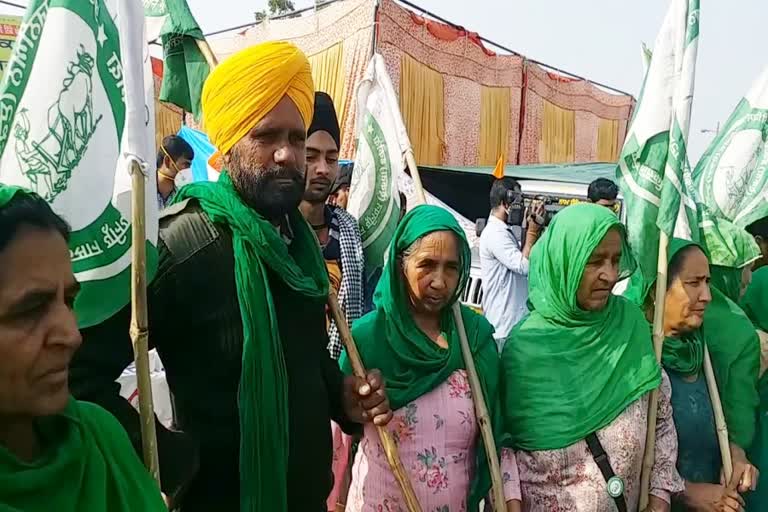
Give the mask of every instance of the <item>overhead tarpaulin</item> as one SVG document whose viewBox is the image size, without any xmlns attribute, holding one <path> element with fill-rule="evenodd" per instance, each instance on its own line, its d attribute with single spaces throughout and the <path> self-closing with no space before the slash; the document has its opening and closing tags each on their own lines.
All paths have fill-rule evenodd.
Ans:
<svg viewBox="0 0 768 512">
<path fill-rule="evenodd" d="M 522 111 L 523 121 L 519 164 L 550 163 L 574 163 L 599 161 L 609 155 L 615 156 L 615 148 L 621 147 L 634 102 L 632 96 L 608 93 L 586 80 L 574 79 L 549 72 L 537 64 L 526 60 Z M 608 140 L 615 133 L 616 141 Z M 615 129 L 612 122 L 617 122 Z"/>
<path fill-rule="evenodd" d="M 239 50 L 265 41 L 284 40 L 296 44 L 308 57 L 313 68 L 313 77 L 317 89 L 328 93 L 334 100 L 342 131 L 342 139 L 340 151 L 342 158 L 351 158 L 354 153 L 355 87 L 362 77 L 372 54 L 376 0 L 345 0 L 329 4 L 295 17 L 275 19 L 267 19 L 244 32 L 209 38 L 209 43 L 220 61 Z"/>
<path fill-rule="evenodd" d="M 443 121 L 442 132 L 443 136 L 442 161 L 445 165 L 466 166 L 477 165 L 480 157 L 482 123 L 506 122 L 506 134 L 501 126 L 495 129 L 497 136 L 505 136 L 507 142 L 506 155 L 516 155 L 519 136 L 519 120 L 522 80 L 522 58 L 515 55 L 498 55 L 484 47 L 478 35 L 419 16 L 389 0 L 383 0 L 379 8 L 377 50 L 384 58 L 394 87 L 400 94 L 401 111 L 407 101 L 402 96 L 403 92 L 418 90 L 419 84 L 413 84 L 403 73 L 404 68 L 414 68 L 410 61 L 417 62 L 442 76 L 443 99 L 442 103 Z M 508 115 L 482 116 L 483 87 L 509 88 L 509 101 L 503 101 L 509 110 Z M 408 109 L 403 110 L 404 119 L 411 132 L 419 126 L 419 120 L 408 120 Z M 418 133 L 408 133 L 414 144 L 422 138 Z M 429 126 L 430 130 L 439 133 L 439 128 Z"/>
<path fill-rule="evenodd" d="M 178 133 L 178 135 L 192 146 L 194 153 L 194 157 L 191 166 L 193 178 L 194 182 L 201 181 L 217 181 L 219 176 L 219 172 L 213 169 L 208 163 L 209 159 L 215 153 L 215 149 L 206 134 L 187 126 L 182 126 Z"/>
</svg>

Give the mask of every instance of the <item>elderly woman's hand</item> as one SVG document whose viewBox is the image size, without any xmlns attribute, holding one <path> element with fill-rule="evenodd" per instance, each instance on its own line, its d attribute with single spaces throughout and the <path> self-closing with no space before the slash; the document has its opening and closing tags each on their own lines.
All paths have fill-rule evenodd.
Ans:
<svg viewBox="0 0 768 512">
<path fill-rule="evenodd" d="M 392 418 L 393 414 L 385 391 L 383 378 L 379 370 L 371 370 L 367 375 L 366 380 L 353 376 L 346 377 L 344 384 L 344 406 L 348 419 L 358 423 L 365 423 L 371 421 L 378 426 L 385 426 Z"/>
<path fill-rule="evenodd" d="M 729 487 L 736 489 L 739 493 L 743 493 L 756 490 L 759 476 L 759 470 L 749 462 L 743 449 L 734 443 L 730 443 L 730 448 L 733 465 L 733 473 Z"/>
<path fill-rule="evenodd" d="M 744 500 L 735 489 L 726 487 L 721 485 L 702 483 L 694 483 L 686 481 L 685 486 L 684 502 L 688 509 L 699 512 L 743 512 Z"/>
</svg>

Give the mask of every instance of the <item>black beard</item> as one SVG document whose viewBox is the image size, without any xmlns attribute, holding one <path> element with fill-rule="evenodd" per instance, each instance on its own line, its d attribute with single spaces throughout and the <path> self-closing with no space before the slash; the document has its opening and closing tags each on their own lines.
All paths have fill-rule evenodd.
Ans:
<svg viewBox="0 0 768 512">
<path fill-rule="evenodd" d="M 295 167 L 278 167 L 262 168 L 250 166 L 243 166 L 233 152 L 228 167 L 229 175 L 236 190 L 245 203 L 268 220 L 273 220 L 281 218 L 298 207 L 302 199 L 305 188 L 305 173 Z"/>
<path fill-rule="evenodd" d="M 322 191 L 316 191 L 312 189 L 311 183 L 307 182 L 307 187 L 303 194 L 303 200 L 311 204 L 325 203 L 330 195 L 330 190 L 332 185 L 329 181 L 327 185 Z"/>
</svg>

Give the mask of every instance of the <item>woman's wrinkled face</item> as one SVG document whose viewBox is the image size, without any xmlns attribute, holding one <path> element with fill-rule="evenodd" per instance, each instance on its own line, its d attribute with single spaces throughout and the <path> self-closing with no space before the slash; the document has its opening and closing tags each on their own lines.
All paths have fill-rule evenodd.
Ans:
<svg viewBox="0 0 768 512">
<path fill-rule="evenodd" d="M 577 294 L 577 301 L 580 308 L 586 311 L 599 311 L 605 307 L 618 280 L 619 274 L 619 267 L 622 251 L 622 234 L 616 229 L 610 229 L 592 253 L 585 267 Z"/>
<path fill-rule="evenodd" d="M 668 288 L 665 297 L 665 309 L 664 318 L 665 332 L 669 335 L 680 334 L 698 329 L 702 325 L 705 311 L 712 298 L 710 290 L 710 272 L 709 263 L 703 251 L 697 247 L 692 247 L 682 256 L 683 260 L 679 271 Z"/>
<path fill-rule="evenodd" d="M 456 235 L 449 231 L 437 231 L 424 236 L 414 244 L 412 252 L 403 256 L 403 273 L 411 306 L 416 312 L 432 314 L 437 314 L 447 305 L 454 294 L 458 285 L 460 277 L 460 266 L 459 245 Z"/>
<path fill-rule="evenodd" d="M 68 369 L 71 358 L 82 341 L 73 310 L 73 304 L 79 288 L 73 274 L 68 245 L 58 232 L 22 226 L 14 238 L 0 253 L 0 416 L 21 417 L 35 417 L 56 414 L 65 408 L 69 397 L 68 380 Z"/>
</svg>

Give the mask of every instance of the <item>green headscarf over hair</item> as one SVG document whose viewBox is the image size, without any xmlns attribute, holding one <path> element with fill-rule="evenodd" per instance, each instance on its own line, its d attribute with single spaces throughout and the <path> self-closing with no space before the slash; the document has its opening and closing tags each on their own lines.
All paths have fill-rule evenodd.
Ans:
<svg viewBox="0 0 768 512">
<path fill-rule="evenodd" d="M 626 240 L 625 230 L 617 216 L 605 207 L 589 204 L 571 205 L 557 214 L 531 253 L 529 277 L 529 304 L 532 310 L 510 333 L 502 355 L 502 394 L 506 430 L 512 434 L 513 447 L 529 451 L 558 449 L 566 447 L 607 426 L 632 403 L 660 384 L 660 368 L 655 358 L 647 323 L 640 309 L 623 297 L 610 296 L 604 310 L 587 312 L 578 305 L 577 293 L 584 271 L 593 252 L 611 229 L 620 232 L 622 241 L 620 279 L 629 276 L 637 267 Z"/>
<path fill-rule="evenodd" d="M 704 348 L 704 339 L 700 329 L 692 332 L 686 333 L 677 338 L 669 337 L 665 339 L 662 350 L 662 363 L 665 368 L 689 376 L 698 375 L 702 368 Z M 667 262 L 669 266 L 679 253 L 689 247 L 697 247 L 704 252 L 703 248 L 698 244 L 692 241 L 674 238 L 669 242 Z M 655 286 L 651 286 L 650 294 L 655 294 Z"/>
<path fill-rule="evenodd" d="M 699 330 L 683 335 L 680 339 L 667 338 L 664 343 L 662 357 L 664 367 L 690 376 L 700 373 L 703 362 L 703 350 L 705 345 L 709 348 L 731 441 L 745 449 L 751 445 L 755 430 L 756 411 L 759 401 L 757 386 L 760 358 L 759 339 L 750 321 L 736 303 L 726 296 L 726 292 L 738 296 L 742 272 L 738 268 L 738 289 L 736 285 L 736 270 L 719 267 L 711 287 L 712 301 L 706 309 L 702 326 Z M 675 255 L 687 247 L 700 245 L 690 241 L 674 239 L 669 242 L 668 262 L 672 261 Z M 717 288 L 717 283 L 725 288 L 725 292 Z"/>
<path fill-rule="evenodd" d="M 22 461 L 0 444 L 0 512 L 46 512 L 52 510 L 106 510 L 119 512 L 147 511 L 154 512 L 166 511 L 159 489 L 139 460 L 124 430 L 113 416 L 97 405 L 70 399 L 64 411 L 55 415 L 38 419 L 35 424 L 42 439 L 43 454 L 33 462 Z M 0 184 L 0 209 L 6 207 L 11 200 L 19 195 L 38 196 L 22 188 Z"/>
<path fill-rule="evenodd" d="M 288 389 L 287 374 L 268 275 L 268 270 L 296 292 L 321 304 L 326 303 L 328 292 L 328 275 L 317 240 L 309 226 L 297 209 L 287 214 L 295 237 L 289 246 L 270 222 L 244 203 L 236 191 L 227 173 L 223 171 L 217 183 L 205 182 L 190 184 L 180 189 L 174 203 L 195 198 L 212 222 L 226 225 L 232 230 L 237 294 L 242 319 L 244 340 L 238 401 L 240 422 L 240 499 L 242 512 L 268 511 L 281 512 L 287 510 L 288 434 Z"/>
<path fill-rule="evenodd" d="M 768 266 L 764 266 L 752 273 L 752 281 L 743 298 L 741 303 L 744 310 L 757 329 L 768 332 Z"/>
<path fill-rule="evenodd" d="M 449 343 L 445 350 L 436 344 L 415 324 L 410 308 L 406 285 L 403 281 L 399 258 L 405 250 L 422 237 L 437 231 L 449 231 L 455 234 L 459 242 L 460 274 L 459 283 L 450 303 L 457 301 L 468 279 L 471 260 L 471 253 L 464 233 L 457 221 L 447 210 L 435 206 L 423 205 L 411 210 L 401 221 L 390 244 L 386 263 L 374 296 L 375 310 L 355 322 L 352 331 L 364 364 L 370 368 L 379 368 L 387 383 L 387 393 L 394 411 L 441 385 L 456 370 L 465 368 L 451 307 L 446 306 L 442 313 L 441 326 Z M 461 312 L 468 340 L 492 420 L 495 433 L 499 434 L 500 420 L 498 402 L 499 359 L 493 336 L 493 329 L 485 318 L 462 305 Z M 480 500 L 487 494 L 491 484 L 483 441 L 478 439 L 475 477 L 472 482 L 468 499 L 468 510 L 477 510 Z M 341 357 L 340 364 L 345 373 L 351 374 L 351 366 L 345 352 Z M 499 447 L 502 440 L 496 439 Z"/>
</svg>

